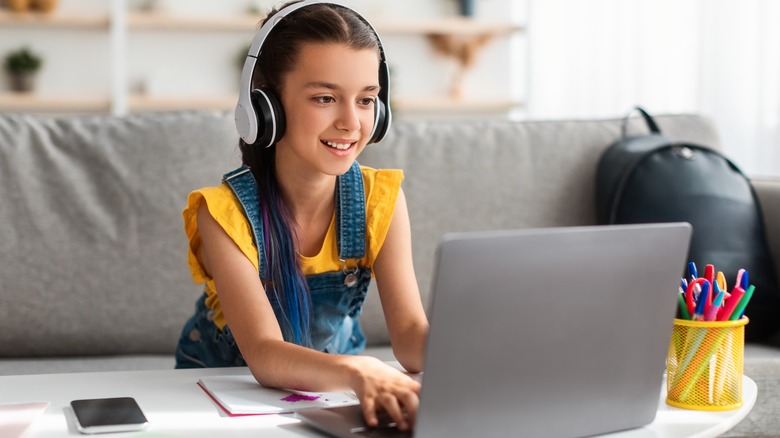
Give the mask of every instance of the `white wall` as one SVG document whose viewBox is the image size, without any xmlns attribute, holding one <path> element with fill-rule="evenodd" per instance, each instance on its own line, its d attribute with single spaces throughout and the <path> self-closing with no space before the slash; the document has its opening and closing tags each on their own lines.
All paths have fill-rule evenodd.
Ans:
<svg viewBox="0 0 780 438">
<path fill-rule="evenodd" d="M 530 0 L 529 38 L 532 49 L 529 59 L 530 91 L 528 95 L 528 116 L 532 118 L 563 118 L 621 117 L 633 106 L 639 104 L 652 113 L 696 113 L 709 117 L 715 122 L 725 153 L 749 175 L 780 175 L 780 2 L 773 0 L 591 0 Z"/>
</svg>

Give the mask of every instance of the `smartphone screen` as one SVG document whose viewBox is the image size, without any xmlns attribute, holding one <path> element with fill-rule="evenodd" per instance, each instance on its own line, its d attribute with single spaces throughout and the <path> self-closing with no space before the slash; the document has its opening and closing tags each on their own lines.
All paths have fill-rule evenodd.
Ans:
<svg viewBox="0 0 780 438">
<path fill-rule="evenodd" d="M 78 431 L 89 434 L 95 433 L 114 432 L 134 431 L 143 429 L 148 426 L 148 421 L 135 400 L 129 397 L 93 399 L 72 400 L 70 404 L 75 415 Z"/>
</svg>

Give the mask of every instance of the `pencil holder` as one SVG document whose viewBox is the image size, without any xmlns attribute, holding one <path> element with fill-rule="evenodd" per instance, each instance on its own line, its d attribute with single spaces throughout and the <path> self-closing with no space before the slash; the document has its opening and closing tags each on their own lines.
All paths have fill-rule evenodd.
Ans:
<svg viewBox="0 0 780 438">
<path fill-rule="evenodd" d="M 735 321 L 713 321 L 709 322 L 675 319 L 667 359 L 666 379 L 667 395 L 666 402 L 673 406 L 689 409 L 716 411 L 736 409 L 742 406 L 742 385 L 744 350 L 744 328 L 748 321 L 747 316 Z"/>
</svg>

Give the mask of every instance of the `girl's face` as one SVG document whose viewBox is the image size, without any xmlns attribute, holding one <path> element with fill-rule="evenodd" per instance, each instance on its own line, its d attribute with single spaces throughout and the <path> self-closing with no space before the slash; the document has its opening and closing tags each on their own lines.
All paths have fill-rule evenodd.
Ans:
<svg viewBox="0 0 780 438">
<path fill-rule="evenodd" d="M 344 174 L 367 144 L 374 122 L 374 105 L 379 91 L 378 74 L 379 62 L 376 50 L 357 50 L 342 44 L 325 44 L 314 43 L 304 45 L 299 53 L 297 65 L 285 78 L 280 97 L 285 111 L 286 127 L 284 136 L 276 145 L 277 166 L 292 167 L 300 172 L 333 175 Z"/>
</svg>

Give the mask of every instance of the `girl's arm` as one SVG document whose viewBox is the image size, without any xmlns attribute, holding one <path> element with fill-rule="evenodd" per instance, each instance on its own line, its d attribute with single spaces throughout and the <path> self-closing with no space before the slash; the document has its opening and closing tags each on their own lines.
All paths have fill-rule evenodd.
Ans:
<svg viewBox="0 0 780 438">
<path fill-rule="evenodd" d="M 374 267 L 379 294 L 388 327 L 394 354 L 403 367 L 410 372 L 419 372 L 423 370 L 424 348 L 428 330 L 428 323 L 423 307 L 412 261 L 411 232 L 407 206 L 404 193 L 400 189 L 391 223 L 386 238 L 375 262 Z"/>
<path fill-rule="evenodd" d="M 352 388 L 361 400 L 367 423 L 372 426 L 377 425 L 376 410 L 382 408 L 404 429 L 413 424 L 417 408 L 420 385 L 409 377 L 375 358 L 326 354 L 284 341 L 280 328 L 254 265 L 248 260 L 235 243 L 212 217 L 204 203 L 198 209 L 198 226 L 202 238 L 201 259 L 207 272 L 214 280 L 225 318 L 253 375 L 258 381 L 267 386 L 315 391 L 331 391 Z"/>
</svg>

